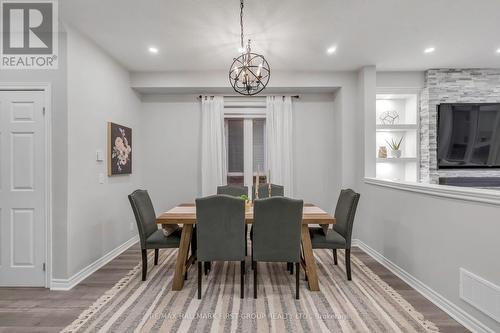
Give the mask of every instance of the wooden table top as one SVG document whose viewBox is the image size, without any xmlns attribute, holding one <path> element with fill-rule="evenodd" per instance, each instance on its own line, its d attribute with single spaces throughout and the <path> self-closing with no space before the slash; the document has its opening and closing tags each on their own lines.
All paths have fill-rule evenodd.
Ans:
<svg viewBox="0 0 500 333">
<path fill-rule="evenodd" d="M 195 204 L 187 203 L 185 204 L 181 204 L 159 215 L 156 219 L 156 223 L 161 224 L 196 224 L 196 209 Z M 311 204 L 305 204 L 303 210 L 303 224 L 335 224 L 335 218 L 320 208 Z M 246 208 L 245 217 L 245 221 L 248 225 L 253 223 L 253 206 Z"/>
</svg>

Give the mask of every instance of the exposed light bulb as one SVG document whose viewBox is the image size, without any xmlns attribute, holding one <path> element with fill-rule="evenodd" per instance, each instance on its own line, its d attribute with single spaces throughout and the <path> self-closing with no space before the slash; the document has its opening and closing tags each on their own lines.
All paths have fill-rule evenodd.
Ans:
<svg viewBox="0 0 500 333">
<path fill-rule="evenodd" d="M 259 77 L 261 77 L 261 72 L 263 65 L 261 62 L 258 67 L 257 73 L 257 77 L 261 78 Z"/>
</svg>

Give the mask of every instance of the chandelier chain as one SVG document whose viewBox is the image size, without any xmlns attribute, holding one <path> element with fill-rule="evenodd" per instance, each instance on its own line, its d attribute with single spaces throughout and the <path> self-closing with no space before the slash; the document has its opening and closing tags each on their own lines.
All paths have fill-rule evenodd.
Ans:
<svg viewBox="0 0 500 333">
<path fill-rule="evenodd" d="M 240 0 L 240 29 L 241 33 L 240 37 L 241 47 L 242 49 L 244 46 L 244 41 L 243 43 L 244 37 L 244 33 L 243 28 L 244 30 L 243 23 L 243 16 L 244 0 Z"/>
</svg>

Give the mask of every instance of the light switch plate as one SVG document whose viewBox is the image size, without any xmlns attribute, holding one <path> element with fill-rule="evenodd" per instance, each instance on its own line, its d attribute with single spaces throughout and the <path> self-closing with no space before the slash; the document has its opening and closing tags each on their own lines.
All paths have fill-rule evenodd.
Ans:
<svg viewBox="0 0 500 333">
<path fill-rule="evenodd" d="M 99 173 L 99 184 L 104 184 L 105 182 L 105 175 L 103 173 Z"/>
<path fill-rule="evenodd" d="M 96 150 L 96 161 L 101 162 L 104 160 L 103 151 L 101 150 Z"/>
</svg>

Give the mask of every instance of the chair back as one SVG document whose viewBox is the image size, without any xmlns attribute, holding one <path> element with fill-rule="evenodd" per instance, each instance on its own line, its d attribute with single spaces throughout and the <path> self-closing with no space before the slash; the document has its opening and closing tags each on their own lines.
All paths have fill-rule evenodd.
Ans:
<svg viewBox="0 0 500 333">
<path fill-rule="evenodd" d="M 217 194 L 219 195 L 223 194 L 232 196 L 237 197 L 239 197 L 243 195 L 248 195 L 248 187 L 246 186 L 241 186 L 228 185 L 224 186 L 218 186 L 217 189 Z"/>
<path fill-rule="evenodd" d="M 241 199 L 226 195 L 215 195 L 202 198 L 196 199 L 196 212 L 197 222 L 196 226 L 197 238 L 197 258 L 201 261 L 243 261 L 245 257 L 246 236 L 245 238 L 245 202 Z"/>
<path fill-rule="evenodd" d="M 335 216 L 336 222 L 332 228 L 346 239 L 346 245 L 349 249 L 351 245 L 351 240 L 353 224 L 357 207 L 359 201 L 360 195 L 351 189 L 342 189 L 337 204 L 335 212 Z"/>
<path fill-rule="evenodd" d="M 270 198 L 254 200 L 253 250 L 253 257 L 255 261 L 299 262 L 300 258 L 300 242 L 301 226 L 303 214 L 303 201 L 284 197 L 274 197 Z"/>
<path fill-rule="evenodd" d="M 141 248 L 143 249 L 146 248 L 146 239 L 158 229 L 156 222 L 156 216 L 154 208 L 149 195 L 147 191 L 138 189 L 129 195 L 128 196 L 136 220 L 137 226 L 139 232 Z"/>
<path fill-rule="evenodd" d="M 259 193 L 259 199 L 269 198 L 269 183 L 265 183 L 263 184 L 259 184 L 259 190 L 258 195 Z M 279 196 L 283 197 L 284 195 L 284 186 L 273 184 L 271 184 L 271 197 Z M 253 185 L 252 188 L 252 200 L 255 200 L 255 185 Z"/>
</svg>

